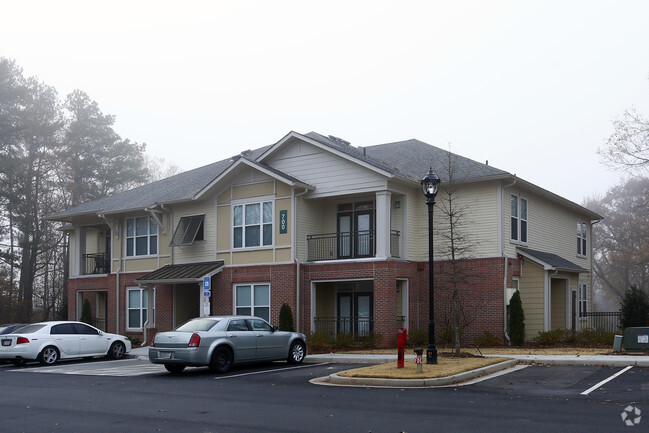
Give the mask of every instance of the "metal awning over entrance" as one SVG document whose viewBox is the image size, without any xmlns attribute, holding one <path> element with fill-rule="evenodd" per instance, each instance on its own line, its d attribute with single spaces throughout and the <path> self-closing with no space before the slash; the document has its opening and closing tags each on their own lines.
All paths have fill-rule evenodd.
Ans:
<svg viewBox="0 0 649 433">
<path fill-rule="evenodd" d="M 557 270 L 567 272 L 586 273 L 590 271 L 578 265 L 555 254 L 518 247 L 517 249 L 518 253 L 542 266 L 546 270 Z"/>
<path fill-rule="evenodd" d="M 166 265 L 156 270 L 139 277 L 135 281 L 140 284 L 172 284 L 195 283 L 201 283 L 204 277 L 210 277 L 221 271 L 224 265 L 224 261 L 219 261 L 185 264 L 180 264 Z"/>
</svg>

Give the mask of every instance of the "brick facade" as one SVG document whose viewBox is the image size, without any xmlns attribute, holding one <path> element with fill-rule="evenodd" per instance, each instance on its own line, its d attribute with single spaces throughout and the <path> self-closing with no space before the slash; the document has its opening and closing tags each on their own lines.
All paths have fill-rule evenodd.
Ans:
<svg viewBox="0 0 649 433">
<path fill-rule="evenodd" d="M 312 310 L 312 286 L 319 282 L 334 281 L 369 280 L 373 281 L 374 305 L 374 331 L 383 334 L 382 346 L 389 347 L 394 345 L 397 332 L 397 280 L 408 281 L 408 329 L 428 332 L 429 284 L 427 262 L 381 261 L 306 264 L 299 264 L 300 285 L 297 289 L 297 264 L 226 267 L 212 278 L 211 314 L 232 314 L 234 308 L 233 285 L 239 283 L 269 283 L 271 288 L 271 323 L 278 323 L 280 306 L 285 303 L 291 305 L 300 330 L 306 333 L 311 331 Z M 468 260 L 461 265 L 467 270 L 458 285 L 458 291 L 465 317 L 466 328 L 462 331 L 462 344 L 471 344 L 487 330 L 502 340 L 504 336 L 504 307 L 505 257 Z M 116 276 L 77 278 L 69 280 L 69 318 L 76 318 L 76 291 L 82 291 L 89 299 L 95 291 L 106 291 L 108 295 L 107 331 L 120 333 L 142 338 L 142 332 L 132 332 L 126 329 L 126 288 L 139 285 L 134 280 L 143 274 L 133 273 L 119 275 L 119 331 L 117 327 L 116 302 Z M 448 273 L 451 267 L 450 262 L 435 262 L 435 280 L 434 284 L 436 335 L 441 343 L 452 323 L 451 307 L 453 302 L 453 292 Z M 156 285 L 156 329 L 167 330 L 173 328 L 173 285 Z M 511 288 L 511 278 L 520 268 L 517 260 L 509 258 L 507 281 L 507 286 Z M 298 289 L 300 301 L 299 312 L 297 308 Z M 91 302 L 95 318 L 95 304 Z"/>
</svg>

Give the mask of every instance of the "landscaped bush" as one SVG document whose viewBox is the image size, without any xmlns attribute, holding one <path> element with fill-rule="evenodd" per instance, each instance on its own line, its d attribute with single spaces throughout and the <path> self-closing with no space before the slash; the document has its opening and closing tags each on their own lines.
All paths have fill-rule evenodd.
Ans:
<svg viewBox="0 0 649 433">
<path fill-rule="evenodd" d="M 333 350 L 335 343 L 335 339 L 327 333 L 323 332 L 314 332 L 307 336 L 307 341 L 309 348 L 309 352 L 314 353 L 325 353 L 330 352 Z"/>
<path fill-rule="evenodd" d="M 508 324 L 508 334 L 512 345 L 519 346 L 523 345 L 525 340 L 525 316 L 519 291 L 516 289 L 510 301 L 510 314 Z"/>
<path fill-rule="evenodd" d="M 92 318 L 91 307 L 90 303 L 88 299 L 84 299 L 82 306 L 82 311 L 80 321 L 88 324 L 92 325 Z"/>
<path fill-rule="evenodd" d="M 620 316 L 620 324 L 622 329 L 629 327 L 645 326 L 649 326 L 649 296 L 642 289 L 632 286 L 627 290 L 621 303 Z"/>
<path fill-rule="evenodd" d="M 492 333 L 490 331 L 486 330 L 483 334 L 476 339 L 475 342 L 478 347 L 492 347 L 501 345 L 501 340 Z"/>
<path fill-rule="evenodd" d="M 407 344 L 410 347 L 423 347 L 427 346 L 428 342 L 428 332 L 421 330 L 414 329 L 416 330 L 409 330 Z"/>
<path fill-rule="evenodd" d="M 577 331 L 562 329 L 558 329 L 540 333 L 534 338 L 533 343 L 540 346 L 556 346 L 560 345 L 593 347 L 591 346 L 612 346 L 613 344 L 615 333 L 591 329 L 586 329 Z"/>
<path fill-rule="evenodd" d="M 295 332 L 294 325 L 293 316 L 291 306 L 285 303 L 280 307 L 279 318 L 279 330 L 282 331 Z"/>
</svg>

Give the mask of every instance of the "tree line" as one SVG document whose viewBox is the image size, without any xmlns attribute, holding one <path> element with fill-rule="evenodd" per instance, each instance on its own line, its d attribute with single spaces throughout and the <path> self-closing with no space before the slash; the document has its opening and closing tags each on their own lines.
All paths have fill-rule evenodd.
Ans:
<svg viewBox="0 0 649 433">
<path fill-rule="evenodd" d="M 103 113 L 97 103 L 81 90 L 75 90 L 62 99 L 54 88 L 33 77 L 26 77 L 22 69 L 12 60 L 0 57 L 0 322 L 26 322 L 51 318 L 65 318 L 67 314 L 65 291 L 68 270 L 67 239 L 64 231 L 57 230 L 61 223 L 45 220 L 46 215 L 148 182 L 151 176 L 145 152 L 146 146 L 123 138 L 114 130 L 115 117 Z"/>
</svg>

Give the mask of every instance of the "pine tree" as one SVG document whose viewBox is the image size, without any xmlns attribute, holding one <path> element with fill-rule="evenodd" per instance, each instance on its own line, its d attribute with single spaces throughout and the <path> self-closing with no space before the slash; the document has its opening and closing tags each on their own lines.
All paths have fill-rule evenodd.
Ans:
<svg viewBox="0 0 649 433">
<path fill-rule="evenodd" d="M 620 324 L 622 329 L 629 327 L 644 326 L 649 326 L 649 296 L 642 290 L 635 286 L 631 286 L 625 293 L 623 300 L 621 301 L 620 318 Z"/>
<path fill-rule="evenodd" d="M 279 318 L 279 331 L 285 331 L 294 332 L 293 316 L 291 306 L 285 303 L 280 307 Z"/>
<path fill-rule="evenodd" d="M 510 340 L 513 345 L 518 346 L 523 345 L 525 338 L 525 327 L 524 320 L 525 320 L 523 307 L 519 291 L 517 289 L 510 300 L 510 314 L 508 326 Z"/>
</svg>

